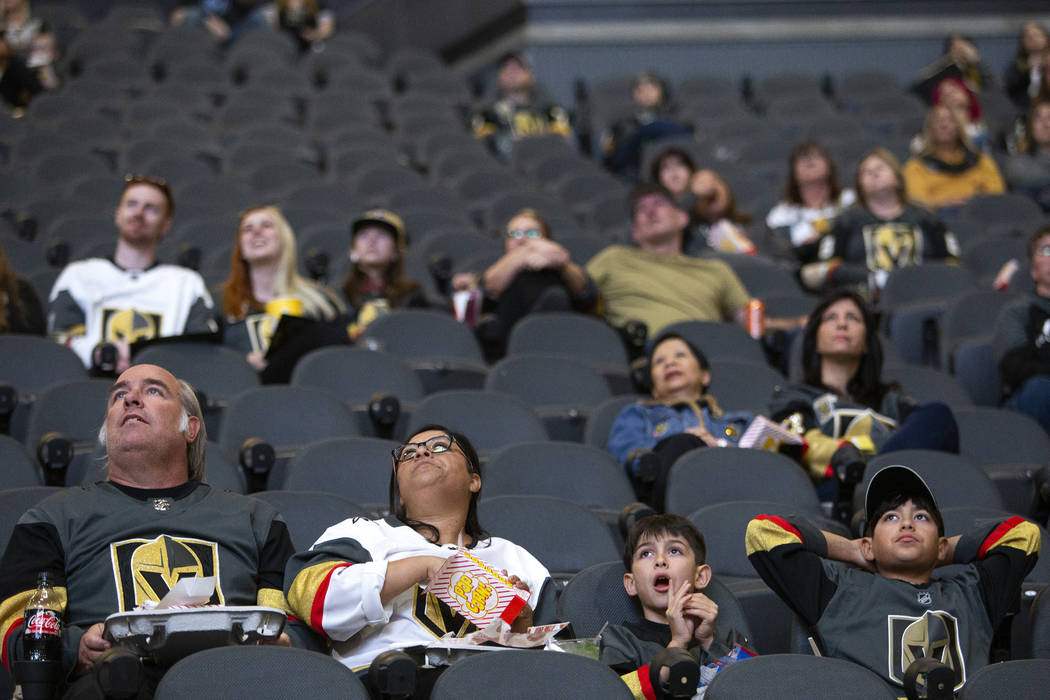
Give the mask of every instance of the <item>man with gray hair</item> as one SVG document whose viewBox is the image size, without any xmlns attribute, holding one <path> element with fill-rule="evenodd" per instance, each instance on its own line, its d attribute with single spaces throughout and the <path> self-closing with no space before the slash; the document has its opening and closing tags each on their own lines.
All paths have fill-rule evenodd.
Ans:
<svg viewBox="0 0 1050 700">
<path fill-rule="evenodd" d="M 99 434 L 107 453 L 108 479 L 89 486 L 68 488 L 31 508 L 19 520 L 0 563 L 0 657 L 7 667 L 22 656 L 22 613 L 40 571 L 51 574 L 58 600 L 64 602 L 63 677 L 75 680 L 70 692 L 76 697 L 89 697 L 98 690 L 90 672 L 111 643 L 103 637 L 103 620 L 114 612 L 131 611 L 148 601 L 158 601 L 182 578 L 215 576 L 216 584 L 209 605 L 264 605 L 289 610 L 282 591 L 283 570 L 293 549 L 285 523 L 273 508 L 259 500 L 228 492 L 218 492 L 203 482 L 206 436 L 201 410 L 191 386 L 154 365 L 135 365 L 120 375 L 110 389 L 106 417 Z M 311 632 L 293 620 L 277 643 L 311 646 Z M 146 663 L 144 697 L 148 697 L 165 669 Z"/>
</svg>

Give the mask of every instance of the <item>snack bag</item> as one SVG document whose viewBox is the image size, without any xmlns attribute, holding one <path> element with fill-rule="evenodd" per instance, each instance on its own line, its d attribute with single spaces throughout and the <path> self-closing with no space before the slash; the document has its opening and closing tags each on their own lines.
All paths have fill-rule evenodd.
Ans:
<svg viewBox="0 0 1050 700">
<path fill-rule="evenodd" d="M 478 629 L 483 629 L 497 618 L 511 624 L 530 599 L 529 592 L 513 587 L 508 580 L 468 552 L 461 548 L 457 553 L 448 558 L 443 566 L 439 569 L 427 590 L 471 621 Z"/>
</svg>

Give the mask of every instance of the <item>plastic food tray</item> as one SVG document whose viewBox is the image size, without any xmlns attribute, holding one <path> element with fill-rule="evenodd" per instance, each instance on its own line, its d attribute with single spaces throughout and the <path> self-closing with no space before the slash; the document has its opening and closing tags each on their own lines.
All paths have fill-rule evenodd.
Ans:
<svg viewBox="0 0 1050 700">
<path fill-rule="evenodd" d="M 116 613 L 109 616 L 105 622 L 104 636 L 144 658 L 149 658 L 161 664 L 170 664 L 196 651 L 221 646 L 251 644 L 274 639 L 280 636 L 286 621 L 286 614 L 279 609 L 263 606 L 215 606 L 200 608 L 170 609 Z"/>
</svg>

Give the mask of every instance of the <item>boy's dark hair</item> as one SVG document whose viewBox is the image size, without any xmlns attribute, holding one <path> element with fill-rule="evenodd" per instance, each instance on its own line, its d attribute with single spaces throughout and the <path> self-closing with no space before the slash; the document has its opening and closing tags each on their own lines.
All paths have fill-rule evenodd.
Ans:
<svg viewBox="0 0 1050 700">
<path fill-rule="evenodd" d="M 706 563 L 706 545 L 703 535 L 690 520 L 682 516 L 674 514 L 659 514 L 646 517 L 639 520 L 631 527 L 627 535 L 624 553 L 624 564 L 627 571 L 631 571 L 634 553 L 639 543 L 646 538 L 654 538 L 662 535 L 682 537 L 693 550 L 696 559 L 695 564 L 701 565 Z"/>
<path fill-rule="evenodd" d="M 933 518 L 937 525 L 938 535 L 944 537 L 944 524 L 942 516 L 937 506 L 924 496 L 915 494 L 906 493 L 897 491 L 891 494 L 881 501 L 877 507 L 872 512 L 867 514 L 868 518 L 865 526 L 864 537 L 873 537 L 875 526 L 884 514 L 889 511 L 898 508 L 911 499 L 916 508 L 926 510 Z"/>
</svg>

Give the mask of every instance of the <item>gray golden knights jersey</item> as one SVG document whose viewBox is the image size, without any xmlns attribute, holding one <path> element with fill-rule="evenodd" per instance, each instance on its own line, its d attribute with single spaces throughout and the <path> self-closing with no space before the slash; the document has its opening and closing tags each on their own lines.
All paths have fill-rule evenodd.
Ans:
<svg viewBox="0 0 1050 700">
<path fill-rule="evenodd" d="M 49 299 L 48 314 L 49 332 L 60 341 L 67 342 L 87 366 L 91 365 L 91 351 L 99 342 L 123 339 L 129 342 L 183 334 L 216 332 L 217 326 L 212 315 L 212 301 L 203 280 L 196 272 L 179 266 L 158 264 L 141 271 L 124 270 L 108 259 L 92 258 L 69 264 L 57 278 Z"/>
<path fill-rule="evenodd" d="M 773 515 L 759 515 L 748 525 L 746 541 L 748 556 L 757 572 L 819 638 L 826 655 L 855 662 L 877 673 L 893 686 L 901 687 L 906 669 L 914 661 L 925 656 L 944 663 L 955 672 L 955 690 L 959 689 L 973 672 L 988 663 L 994 630 L 1018 597 L 1022 581 L 1035 563 L 1041 546 L 1038 526 L 1016 516 L 963 533 L 955 548 L 955 564 L 967 564 L 957 573 L 939 578 L 938 573 L 926 584 L 914 584 L 877 575 L 822 558 L 828 553 L 825 536 L 801 518 L 789 520 Z"/>
<path fill-rule="evenodd" d="M 130 495 L 111 483 L 103 482 L 88 486 L 68 488 L 33 507 L 20 518 L 0 564 L 0 633 L 4 642 L 2 653 L 5 665 L 20 646 L 22 612 L 40 571 L 54 572 L 56 593 L 65 604 L 64 662 L 73 663 L 82 630 L 116 612 L 132 610 L 147 600 L 160 600 L 181 578 L 215 576 L 218 582 L 210 604 L 243 605 L 268 605 L 287 610 L 281 588 L 284 566 L 293 549 L 285 525 L 272 507 L 258 500 L 190 482 L 179 487 Z"/>
</svg>

